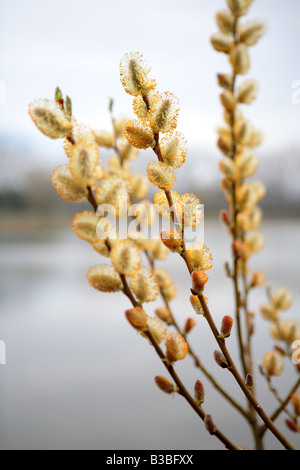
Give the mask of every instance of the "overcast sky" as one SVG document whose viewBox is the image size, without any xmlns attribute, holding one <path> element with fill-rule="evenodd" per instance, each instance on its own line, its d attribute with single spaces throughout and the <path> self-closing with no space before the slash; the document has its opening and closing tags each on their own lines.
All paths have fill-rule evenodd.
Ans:
<svg viewBox="0 0 300 470">
<path fill-rule="evenodd" d="M 161 91 L 169 90 L 178 96 L 181 106 L 179 128 L 186 136 L 191 148 L 215 149 L 215 129 L 221 122 L 221 110 L 216 82 L 216 73 L 230 71 L 226 56 L 214 52 L 208 39 L 216 29 L 214 18 L 216 12 L 225 6 L 225 0 L 104 0 L 0 0 L 0 79 L 6 88 L 6 104 L 0 105 L 0 132 L 9 135 L 15 133 L 25 135 L 30 144 L 42 153 L 56 152 L 61 144 L 50 142 L 36 131 L 27 114 L 28 103 L 39 97 L 52 97 L 54 88 L 58 85 L 73 98 L 74 113 L 79 121 L 84 121 L 94 127 L 109 127 L 107 103 L 109 95 L 115 98 L 117 112 L 131 115 L 131 99 L 121 87 L 118 68 L 120 60 L 124 53 L 134 50 L 142 52 L 151 66 Z M 300 146 L 300 105 L 292 104 L 293 82 L 300 79 L 300 65 L 298 47 L 300 40 L 300 0 L 256 0 L 251 8 L 249 18 L 265 19 L 269 27 L 267 36 L 256 46 L 251 48 L 252 68 L 249 76 L 260 81 L 260 93 L 258 101 L 247 111 L 247 116 L 266 133 L 263 152 Z"/>
</svg>

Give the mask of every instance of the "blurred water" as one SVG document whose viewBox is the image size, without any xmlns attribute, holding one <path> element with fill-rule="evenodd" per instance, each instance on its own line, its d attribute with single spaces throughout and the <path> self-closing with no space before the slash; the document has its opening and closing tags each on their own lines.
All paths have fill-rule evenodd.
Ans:
<svg viewBox="0 0 300 470">
<path fill-rule="evenodd" d="M 151 347 L 127 325 L 123 312 L 128 306 L 127 299 L 121 295 L 99 294 L 88 285 L 85 275 L 89 268 L 101 261 L 93 250 L 69 231 L 42 232 L 29 235 L 1 234 L 0 263 L 0 339 L 5 341 L 7 348 L 7 366 L 0 366 L 0 449 L 223 449 L 218 441 L 207 434 L 198 418 L 181 397 L 167 397 L 155 387 L 153 376 L 166 373 Z M 274 220 L 265 222 L 263 227 L 267 242 L 266 249 L 252 261 L 255 268 L 263 268 L 274 287 L 287 283 L 293 290 L 295 298 L 293 309 L 286 318 L 299 316 L 299 220 Z M 229 258 L 228 237 L 217 220 L 206 220 L 205 235 L 215 259 L 208 289 L 209 304 L 218 325 L 223 315 L 232 313 L 231 284 L 223 275 L 223 264 Z M 204 379 L 206 391 L 205 410 L 213 415 L 220 429 L 236 443 L 252 447 L 251 436 L 243 421 L 216 393 Z M 223 385 L 243 404 L 244 400 L 230 375 L 217 367 L 211 357 L 216 346 L 204 321 L 199 319 L 197 328 L 191 334 L 191 342 L 203 361 Z M 170 256 L 166 264 L 173 276 L 180 295 L 173 305 L 176 317 L 181 325 L 192 312 L 189 303 L 189 279 L 185 268 L 175 254 Z M 268 336 L 268 325 L 258 318 L 255 342 L 256 362 L 273 346 Z M 201 377 L 189 358 L 175 367 L 190 391 L 196 379 Z M 275 381 L 284 397 L 294 380 L 291 365 L 287 363 L 286 374 Z M 276 402 L 260 381 L 259 398 L 267 412 L 273 412 Z M 254 311 L 265 298 L 264 290 L 260 290 L 251 299 Z M 234 333 L 228 343 L 232 354 L 237 357 Z M 266 440 L 270 449 L 281 449 L 269 434 Z M 299 447 L 299 439 L 287 431 L 292 442 Z M 158 303 L 149 305 L 148 312 L 152 312 Z M 283 429 L 283 417 L 278 420 L 278 425 Z"/>
</svg>

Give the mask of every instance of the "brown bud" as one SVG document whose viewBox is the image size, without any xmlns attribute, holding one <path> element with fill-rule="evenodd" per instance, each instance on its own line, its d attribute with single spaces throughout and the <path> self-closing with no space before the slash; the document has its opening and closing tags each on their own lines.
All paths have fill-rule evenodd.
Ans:
<svg viewBox="0 0 300 470">
<path fill-rule="evenodd" d="M 219 86 L 227 90 L 232 90 L 233 80 L 233 79 L 232 75 L 226 74 L 218 74 L 218 82 Z"/>
<path fill-rule="evenodd" d="M 221 333 L 220 337 L 224 339 L 229 337 L 231 335 L 231 331 L 233 326 L 233 318 L 229 316 L 224 316 L 221 327 Z"/>
<path fill-rule="evenodd" d="M 224 137 L 220 137 L 217 143 L 218 147 L 224 155 L 229 156 L 232 151 L 232 146 L 230 142 L 226 139 Z"/>
<path fill-rule="evenodd" d="M 293 421 L 289 419 L 288 420 L 287 418 L 285 422 L 287 426 L 292 432 L 297 433 L 299 432 L 299 428 L 296 422 Z"/>
<path fill-rule="evenodd" d="M 231 220 L 229 215 L 227 211 L 226 210 L 222 210 L 220 213 L 220 217 L 223 223 L 228 226 L 231 224 Z"/>
<path fill-rule="evenodd" d="M 171 314 L 168 308 L 165 307 L 161 307 L 155 310 L 155 312 L 157 317 L 164 322 L 170 325 L 171 324 L 173 323 Z"/>
<path fill-rule="evenodd" d="M 221 95 L 221 102 L 224 107 L 228 112 L 233 113 L 236 107 L 238 102 L 237 99 L 232 92 L 233 91 L 225 90 Z"/>
<path fill-rule="evenodd" d="M 247 373 L 246 382 L 246 386 L 250 389 L 252 389 L 254 385 L 253 376 L 249 373 L 248 375 Z"/>
<path fill-rule="evenodd" d="M 212 416 L 207 414 L 204 419 L 204 423 L 206 428 L 208 432 L 212 435 L 216 432 L 216 427 L 213 420 Z"/>
<path fill-rule="evenodd" d="M 256 287 L 260 287 L 264 285 L 266 281 L 266 278 L 263 272 L 261 271 L 257 271 L 253 273 L 252 280 L 250 286 L 252 288 Z"/>
<path fill-rule="evenodd" d="M 252 312 L 248 312 L 247 315 L 248 323 L 249 335 L 253 335 L 255 331 L 255 321 L 254 323 L 255 318 L 255 314 Z"/>
<path fill-rule="evenodd" d="M 169 380 L 162 376 L 156 376 L 155 378 L 155 382 L 159 389 L 165 393 L 167 394 L 171 394 L 177 391 L 177 389 Z"/>
<path fill-rule="evenodd" d="M 221 368 L 226 369 L 229 367 L 229 366 L 224 356 L 220 351 L 216 350 L 214 352 L 214 358 L 216 362 Z"/>
<path fill-rule="evenodd" d="M 134 328 L 139 330 L 145 328 L 147 324 L 147 320 L 148 318 L 144 310 L 140 307 L 136 307 L 134 308 L 126 311 L 125 314 L 128 321 Z"/>
<path fill-rule="evenodd" d="M 203 290 L 204 292 L 205 285 L 208 281 L 209 278 L 208 278 L 207 274 L 203 271 L 194 271 L 191 276 L 192 280 L 192 287 L 193 291 L 197 294 L 202 294 Z"/>
<path fill-rule="evenodd" d="M 188 334 L 196 325 L 196 320 L 193 318 L 188 318 L 185 325 L 185 334 Z"/>
<path fill-rule="evenodd" d="M 198 379 L 195 383 L 194 390 L 194 395 L 195 399 L 200 406 L 204 401 L 205 392 L 204 389 L 202 382 L 199 380 Z"/>
</svg>

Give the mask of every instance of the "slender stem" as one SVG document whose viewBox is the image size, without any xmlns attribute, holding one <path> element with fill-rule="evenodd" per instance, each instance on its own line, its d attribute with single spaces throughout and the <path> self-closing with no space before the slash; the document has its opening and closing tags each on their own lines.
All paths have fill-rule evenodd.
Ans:
<svg viewBox="0 0 300 470">
<path fill-rule="evenodd" d="M 243 272 L 242 276 L 243 280 L 244 293 L 243 304 L 245 308 L 245 313 L 247 336 L 247 343 L 246 347 L 243 337 L 241 315 L 241 293 L 239 283 L 239 259 L 233 249 L 234 268 L 233 273 L 234 292 L 235 294 L 235 313 L 237 328 L 237 335 L 242 369 L 245 376 L 249 373 L 253 376 L 251 338 L 249 326 L 248 297 L 245 264 L 243 264 Z M 238 218 L 239 210 L 237 202 L 237 195 L 238 183 L 234 181 L 232 189 L 233 226 L 232 234 L 234 242 L 239 239 L 238 226 Z M 249 405 L 249 412 L 252 416 L 252 429 L 256 443 L 256 448 L 261 448 L 263 443 L 259 441 L 258 432 L 258 427 L 257 418 L 253 408 Z M 235 161 L 237 149 L 237 143 L 234 130 L 235 124 L 235 110 L 231 114 L 231 120 L 230 124 L 231 128 L 232 150 L 231 158 Z M 239 19 L 236 16 L 233 29 L 233 39 L 237 44 L 239 41 L 238 31 Z M 232 92 L 234 96 L 236 93 L 236 82 L 237 76 L 235 72 L 233 72 L 232 81 Z M 254 397 L 255 395 L 255 389 L 252 390 Z"/>
<path fill-rule="evenodd" d="M 179 391 L 179 394 L 183 396 L 190 405 L 201 419 L 204 422 L 206 414 L 203 410 L 202 406 L 199 406 L 198 404 L 189 393 L 181 381 L 174 369 L 173 365 L 169 363 L 166 357 L 160 347 L 156 342 L 151 334 L 149 330 L 145 333 L 151 342 L 155 349 L 162 362 L 177 386 Z M 238 448 L 220 431 L 216 428 L 213 433 L 225 446 L 229 450 L 238 450 Z"/>
<path fill-rule="evenodd" d="M 119 159 L 121 167 L 125 166 L 124 165 L 124 160 L 121 152 L 117 144 L 117 139 L 118 137 L 116 129 L 116 123 L 113 111 L 114 105 L 114 100 L 111 98 L 109 102 L 109 109 L 111 117 L 111 121 L 114 134 L 114 143 L 113 148 L 115 151 Z"/>
<path fill-rule="evenodd" d="M 199 295 L 199 300 L 204 311 L 204 315 L 216 340 L 218 343 L 229 365 L 229 369 L 235 378 L 239 386 L 252 406 L 270 430 L 277 438 L 287 450 L 294 450 L 294 448 L 275 426 L 264 411 L 261 406 L 260 406 L 240 375 L 228 351 L 224 340 L 219 337 L 219 333 L 208 308 L 203 295 Z M 181 256 L 184 260 L 191 275 L 193 268 L 189 259 L 187 251 L 184 242 L 183 251 Z M 169 204 L 173 221 L 177 219 L 176 212 L 174 215 L 173 203 L 171 207 L 172 197 L 170 192 L 168 199 Z M 156 142 L 157 144 L 154 150 L 158 158 L 161 154 L 159 148 L 159 139 L 156 135 Z M 149 110 L 149 101 L 147 96 L 143 96 L 144 100 Z M 165 192 L 167 196 L 167 191 L 165 191 Z"/>
<path fill-rule="evenodd" d="M 204 365 L 201 362 L 199 358 L 191 347 L 190 343 L 179 326 L 173 314 L 169 303 L 163 291 L 161 289 L 160 293 L 166 307 L 170 313 L 171 323 L 180 335 L 185 336 L 185 339 L 188 345 L 188 351 L 189 355 L 193 358 L 196 369 L 197 368 L 201 371 L 217 391 L 238 411 L 243 415 L 245 419 L 249 421 L 249 415 L 238 402 L 229 395 L 224 389 L 208 371 Z M 148 252 L 145 253 L 149 259 L 152 271 L 154 268 L 154 262 Z"/>
<path fill-rule="evenodd" d="M 240 313 L 241 303 L 241 296 L 239 288 L 238 275 L 238 258 L 233 250 L 234 266 L 233 277 L 235 297 L 236 311 L 237 330 L 238 340 L 240 355 L 241 362 L 244 374 L 246 377 L 248 370 L 245 359 L 245 349 L 242 334 L 242 329 Z M 238 238 L 237 219 L 239 211 L 238 212 L 236 192 L 237 194 L 237 183 L 233 181 L 232 207 L 233 205 L 233 238 L 235 242 Z M 234 131 L 235 121 L 235 110 L 231 114 L 231 120 L 230 125 L 231 129 L 232 149 L 231 158 L 235 161 L 236 155 L 237 144 Z M 233 33 L 234 41 L 236 42 L 238 41 L 238 37 L 237 33 L 238 29 L 238 17 L 235 18 Z M 237 77 L 235 73 L 233 73 L 232 84 L 232 92 L 235 96 L 236 79 Z"/>
<path fill-rule="evenodd" d="M 171 376 L 176 384 L 178 388 L 178 393 L 184 397 L 194 410 L 200 418 L 204 421 L 206 415 L 203 410 L 201 406 L 194 400 L 185 387 L 179 378 L 174 369 L 172 365 L 170 365 L 166 357 L 149 330 L 146 330 L 145 333 L 148 338 Z M 125 275 L 120 275 L 123 286 L 123 292 L 125 296 L 129 299 L 133 307 L 141 306 L 136 300 L 129 286 Z M 238 448 L 221 432 L 216 427 L 213 433 L 225 446 L 228 450 L 238 450 Z M 88 186 L 89 193 L 89 197 L 88 199 L 92 206 L 95 211 L 97 210 L 97 205 L 92 189 Z M 110 252 L 111 249 L 111 244 L 108 237 L 105 242 L 107 247 Z"/>
<path fill-rule="evenodd" d="M 91 187 L 90 186 L 86 189 L 88 189 L 88 200 L 92 206 L 95 212 L 97 212 L 98 204 L 96 200 L 93 192 Z"/>
<path fill-rule="evenodd" d="M 222 352 L 223 353 L 228 365 L 228 369 L 232 374 L 250 403 L 257 413 L 261 418 L 264 422 L 266 426 L 282 444 L 287 450 L 295 450 L 294 448 L 275 426 L 274 424 L 264 411 L 261 406 L 260 406 L 240 375 L 230 355 L 225 343 L 224 339 L 220 338 L 219 333 L 216 327 L 203 295 L 202 294 L 198 296 L 204 312 L 204 315 Z"/>
</svg>

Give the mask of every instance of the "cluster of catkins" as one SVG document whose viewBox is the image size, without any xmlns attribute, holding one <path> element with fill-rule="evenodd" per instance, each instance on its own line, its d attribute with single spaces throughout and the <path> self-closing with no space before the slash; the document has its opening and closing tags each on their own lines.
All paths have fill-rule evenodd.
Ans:
<svg viewBox="0 0 300 470">
<path fill-rule="evenodd" d="M 229 212 L 223 211 L 222 217 L 234 239 L 233 247 L 235 254 L 240 260 L 240 266 L 248 261 L 253 254 L 259 252 L 265 244 L 263 234 L 258 230 L 262 220 L 262 212 L 258 205 L 265 196 L 266 190 L 262 181 L 258 180 L 246 181 L 256 174 L 260 162 L 253 150 L 262 143 L 262 134 L 244 117 L 240 105 L 250 105 L 255 99 L 257 95 L 257 84 L 255 80 L 246 79 L 236 88 L 236 81 L 238 76 L 247 74 L 250 67 L 249 47 L 255 45 L 264 32 L 264 24 L 258 21 L 252 21 L 242 24 L 238 22 L 240 16 L 245 15 L 252 1 L 228 1 L 229 9 L 220 11 L 216 17 L 219 30 L 211 39 L 215 49 L 228 55 L 232 70 L 232 74 L 218 74 L 218 81 L 223 90 L 220 98 L 224 109 L 224 125 L 218 129 L 218 146 L 224 155 L 219 165 L 223 178 L 221 186 L 229 205 Z"/>
<path fill-rule="evenodd" d="M 248 263 L 253 254 L 257 253 L 264 247 L 264 237 L 259 228 L 262 221 L 262 212 L 258 205 L 261 200 L 265 197 L 266 189 L 263 182 L 254 178 L 259 165 L 259 161 L 254 149 L 262 143 L 262 134 L 244 116 L 241 106 L 248 106 L 256 99 L 258 90 L 257 81 L 250 79 L 244 79 L 237 86 L 237 79 L 247 74 L 250 68 L 250 60 L 249 49 L 257 43 L 264 33 L 266 28 L 263 22 L 255 20 L 241 22 L 241 18 L 247 14 L 253 0 L 227 0 L 228 9 L 217 12 L 216 19 L 219 31 L 211 37 L 212 46 L 218 51 L 227 55 L 232 69 L 232 74 L 218 74 L 218 83 L 223 90 L 220 97 L 224 112 L 224 125 L 218 129 L 218 146 L 224 156 L 220 162 L 219 167 L 223 176 L 221 187 L 229 204 L 229 211 L 222 211 L 222 218 L 233 240 L 233 253 L 237 263 L 238 274 L 242 277 L 249 276 L 250 270 Z M 288 311 L 292 302 L 292 295 L 288 287 L 280 287 L 270 298 L 270 302 L 262 305 L 260 310 L 263 318 L 271 323 L 271 334 L 272 338 L 289 346 L 287 352 L 281 348 L 276 348 L 265 355 L 263 362 L 266 373 L 270 376 L 279 376 L 283 372 L 285 354 L 290 358 L 292 353 L 291 346 L 295 340 L 300 338 L 300 323 L 294 319 L 283 323 L 278 311 Z M 255 271 L 247 285 L 247 290 L 264 285 L 266 281 L 265 276 L 262 271 Z M 253 314 L 247 310 L 248 326 L 251 334 L 253 326 Z"/>
<path fill-rule="evenodd" d="M 139 53 L 126 54 L 121 63 L 121 80 L 127 91 L 135 96 L 133 107 L 140 120 L 113 119 L 113 132 L 94 131 L 85 125 L 79 124 L 72 114 L 72 104 L 69 97 L 64 98 L 60 89 L 56 89 L 54 100 L 40 99 L 29 105 L 29 114 L 40 131 L 52 139 L 64 139 L 64 149 L 68 159 L 67 164 L 57 167 L 52 174 L 52 184 L 63 199 L 74 202 L 89 201 L 94 210 L 76 214 L 72 224 L 74 232 L 82 239 L 90 243 L 96 252 L 110 259 L 110 263 L 100 264 L 90 269 L 87 276 L 90 284 L 100 292 L 116 292 L 130 289 L 134 304 L 132 309 L 126 312 L 127 320 L 144 336 L 145 330 L 150 331 L 157 344 L 165 341 L 167 359 L 172 362 L 182 359 L 187 355 L 188 347 L 184 337 L 176 332 L 168 334 L 165 325 L 170 323 L 171 315 L 167 308 L 156 309 L 157 317 L 149 317 L 142 308 L 143 304 L 155 301 L 160 293 L 167 304 L 178 295 L 170 274 L 162 268 L 155 268 L 154 260 L 164 260 L 170 250 L 181 253 L 183 241 L 183 226 L 198 226 L 203 218 L 199 199 L 191 194 L 180 195 L 172 190 L 171 195 L 180 229 L 166 231 L 159 237 L 147 239 L 140 227 L 152 225 L 155 217 L 155 209 L 150 200 L 146 199 L 149 187 L 148 179 L 141 174 L 131 174 L 130 162 L 136 158 L 140 149 L 158 147 L 162 153 L 161 161 L 150 163 L 148 167 L 149 180 L 159 188 L 155 196 L 155 205 L 160 214 L 170 219 L 172 214 L 167 196 L 176 179 L 174 169 L 180 167 L 185 160 L 186 146 L 184 137 L 176 131 L 178 108 L 177 100 L 169 93 L 160 94 L 155 91 L 156 82 L 148 77 L 150 70 Z M 208 249 L 203 245 L 191 246 L 189 252 L 194 268 L 204 270 L 212 268 L 212 259 Z M 117 217 L 133 217 L 137 220 L 136 229 L 120 236 L 101 208 L 113 213 Z M 106 168 L 101 164 L 99 147 L 111 149 L 113 153 L 109 159 Z M 142 258 L 143 252 L 151 262 L 151 270 L 143 265 Z M 201 307 L 196 295 L 192 302 L 197 313 L 201 313 Z M 164 137 L 159 146 L 158 141 L 159 132 L 164 132 Z"/>
</svg>

